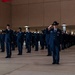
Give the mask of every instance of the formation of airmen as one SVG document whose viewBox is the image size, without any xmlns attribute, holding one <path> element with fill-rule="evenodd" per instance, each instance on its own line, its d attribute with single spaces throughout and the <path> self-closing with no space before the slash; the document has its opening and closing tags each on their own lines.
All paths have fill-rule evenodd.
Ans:
<svg viewBox="0 0 75 75">
<path fill-rule="evenodd" d="M 9 24 L 7 24 L 6 30 L 2 30 L 2 32 L 0 32 L 0 44 L 1 52 L 5 52 L 6 49 L 6 54 L 7 54 L 5 58 L 11 58 L 12 52 L 13 49 L 14 51 L 17 46 L 18 49 L 18 55 L 22 55 L 23 51 L 24 42 L 25 42 L 25 46 L 27 50 L 27 53 L 31 53 L 32 50 L 30 49 L 34 48 L 36 52 L 37 51 L 39 50 L 39 43 L 37 42 L 40 42 L 40 49 L 43 50 L 44 50 L 45 47 L 48 51 L 47 57 L 48 56 L 52 56 L 53 58 L 53 63 L 51 64 L 59 64 L 60 56 L 59 51 L 62 50 L 63 50 L 72 46 L 75 45 L 75 35 L 68 34 L 65 32 L 61 31 L 58 27 L 59 23 L 55 21 L 54 21 L 52 25 L 51 25 L 47 28 L 46 28 L 43 30 L 41 30 L 41 33 L 38 33 L 37 29 L 35 33 L 33 31 L 33 34 L 30 30 L 30 29 L 29 27 L 27 32 L 23 32 L 21 27 L 19 27 L 17 32 L 12 30 L 13 29 L 11 29 Z"/>
</svg>

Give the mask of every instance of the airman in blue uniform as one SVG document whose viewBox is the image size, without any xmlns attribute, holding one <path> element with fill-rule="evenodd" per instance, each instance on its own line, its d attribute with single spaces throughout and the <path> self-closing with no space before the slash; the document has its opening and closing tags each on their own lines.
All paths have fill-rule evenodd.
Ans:
<svg viewBox="0 0 75 75">
<path fill-rule="evenodd" d="M 37 29 L 35 34 L 34 32 L 34 36 L 35 44 L 35 51 L 38 51 L 38 47 L 39 35 L 37 32 Z"/>
<path fill-rule="evenodd" d="M 1 38 L 1 52 L 4 52 L 5 50 L 5 33 L 2 29 Z"/>
<path fill-rule="evenodd" d="M 20 26 L 17 34 L 17 43 L 18 51 L 18 55 L 22 55 L 23 49 L 24 36 L 23 31 L 22 33 L 22 28 Z"/>
<path fill-rule="evenodd" d="M 46 27 L 45 31 L 46 35 L 45 38 L 48 51 L 48 52 L 47 56 L 51 56 L 52 53 L 50 49 L 50 42 L 49 40 L 50 38 L 49 32 Z"/>
<path fill-rule="evenodd" d="M 61 30 L 57 28 L 59 27 L 57 27 L 59 23 L 58 24 L 55 20 L 52 25 L 53 25 L 53 28 L 50 29 L 51 26 L 48 27 L 48 31 L 50 28 L 49 34 L 50 32 L 50 40 L 49 38 L 50 44 L 50 48 L 52 52 L 53 62 L 52 64 L 59 64 L 60 56 L 59 54 L 61 41 Z"/>
<path fill-rule="evenodd" d="M 1 31 L 0 33 L 0 50 L 1 48 Z"/>
<path fill-rule="evenodd" d="M 29 28 L 28 27 L 28 32 L 26 32 L 26 44 L 27 48 L 26 46 L 27 50 L 27 53 L 31 53 L 31 45 L 32 37 L 32 33 L 31 33 Z"/>
<path fill-rule="evenodd" d="M 7 25 L 7 29 L 5 31 L 6 34 L 5 35 L 6 49 L 7 56 L 5 57 L 7 58 L 11 58 L 11 44 L 13 41 L 12 42 L 13 38 L 13 30 L 10 29 L 10 25 L 8 23 Z"/>
<path fill-rule="evenodd" d="M 13 51 L 15 51 L 15 46 L 16 48 L 15 41 L 16 43 L 15 35 L 16 37 L 14 30 L 13 33 L 13 41 L 11 45 L 12 52 Z"/>
<path fill-rule="evenodd" d="M 39 33 L 39 38 L 40 42 L 41 50 L 44 50 L 44 34 L 43 33 Z"/>
<path fill-rule="evenodd" d="M 34 35 L 34 31 L 32 34 L 32 47 L 33 49 L 35 44 Z"/>
</svg>

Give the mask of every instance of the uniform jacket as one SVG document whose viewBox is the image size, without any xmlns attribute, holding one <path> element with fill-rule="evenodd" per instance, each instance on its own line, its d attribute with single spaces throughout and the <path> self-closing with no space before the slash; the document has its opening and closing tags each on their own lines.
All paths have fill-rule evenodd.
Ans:
<svg viewBox="0 0 75 75">
<path fill-rule="evenodd" d="M 27 42 L 31 43 L 32 37 L 32 33 L 30 32 L 26 32 L 26 43 L 29 43 Z"/>
<path fill-rule="evenodd" d="M 23 43 L 24 39 L 24 35 L 23 32 L 18 32 L 17 35 L 17 42 Z"/>
<path fill-rule="evenodd" d="M 5 33 L 6 33 L 5 36 L 5 41 L 8 42 L 12 42 L 13 40 L 13 30 L 9 29 L 11 30 L 7 30 L 6 28 Z"/>
<path fill-rule="evenodd" d="M 50 36 L 49 37 L 49 42 L 51 46 L 56 45 L 56 46 L 60 46 L 61 42 L 61 36 L 62 38 L 61 31 L 62 30 L 58 29 L 57 30 L 55 33 L 54 29 L 51 29 L 49 32 Z"/>
</svg>

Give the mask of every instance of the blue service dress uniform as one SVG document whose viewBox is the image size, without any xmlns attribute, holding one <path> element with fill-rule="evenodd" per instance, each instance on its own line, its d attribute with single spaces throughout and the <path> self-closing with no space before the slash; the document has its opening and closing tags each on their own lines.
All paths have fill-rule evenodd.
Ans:
<svg viewBox="0 0 75 75">
<path fill-rule="evenodd" d="M 38 47 L 39 35 L 38 33 L 34 33 L 34 37 L 35 45 L 35 51 L 38 51 Z"/>
<path fill-rule="evenodd" d="M 12 42 L 13 38 L 13 30 L 9 29 L 8 31 L 6 28 L 5 33 L 6 33 L 5 36 L 6 47 L 6 51 L 7 55 L 6 58 L 11 58 L 11 44 L 13 41 Z"/>
<path fill-rule="evenodd" d="M 5 50 L 5 34 L 3 32 L 1 35 L 1 50 L 2 48 L 1 52 L 4 52 Z"/>
<path fill-rule="evenodd" d="M 31 45 L 32 37 L 32 33 L 30 32 L 26 32 L 26 43 L 27 53 L 31 53 Z"/>
<path fill-rule="evenodd" d="M 1 32 L 0 34 L 0 50 L 1 48 Z"/>
<path fill-rule="evenodd" d="M 35 42 L 34 37 L 34 33 L 32 33 L 32 44 L 31 42 L 32 48 L 34 48 Z"/>
<path fill-rule="evenodd" d="M 52 52 L 53 60 L 53 64 L 59 64 L 60 55 L 59 54 L 61 41 L 61 30 L 59 29 L 56 30 L 52 29 L 50 31 L 50 39 L 49 40 L 50 44 L 50 48 Z"/>
<path fill-rule="evenodd" d="M 22 55 L 23 45 L 24 40 L 24 36 L 23 32 L 18 32 L 17 35 L 17 43 L 18 51 L 18 55 Z"/>
<path fill-rule="evenodd" d="M 14 52 L 16 46 L 15 45 L 16 40 L 15 37 L 15 32 L 13 32 L 13 41 L 11 45 L 11 48 Z"/>
<path fill-rule="evenodd" d="M 50 49 L 50 40 L 49 42 L 50 37 L 49 32 L 46 28 L 45 32 L 46 32 L 45 38 L 48 51 L 48 55 L 46 56 L 51 56 L 52 53 Z"/>
<path fill-rule="evenodd" d="M 42 51 L 44 48 L 44 35 L 45 34 L 41 33 L 40 32 L 39 37 L 41 49 Z"/>
</svg>

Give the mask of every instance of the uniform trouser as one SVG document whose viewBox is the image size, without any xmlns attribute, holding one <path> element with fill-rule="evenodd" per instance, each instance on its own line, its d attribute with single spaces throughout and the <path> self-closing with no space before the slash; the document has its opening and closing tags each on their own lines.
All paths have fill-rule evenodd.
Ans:
<svg viewBox="0 0 75 75">
<path fill-rule="evenodd" d="M 22 54 L 23 44 L 19 42 L 17 43 L 18 49 L 19 54 Z"/>
<path fill-rule="evenodd" d="M 26 50 L 27 48 L 27 42 L 26 44 Z"/>
<path fill-rule="evenodd" d="M 35 51 L 38 51 L 38 42 L 35 42 Z"/>
<path fill-rule="evenodd" d="M 6 42 L 6 52 L 8 57 L 11 57 L 11 43 L 10 42 Z"/>
<path fill-rule="evenodd" d="M 65 44 L 63 42 L 62 44 L 62 50 L 66 49 L 65 48 Z"/>
<path fill-rule="evenodd" d="M 53 54 L 51 52 L 50 45 L 47 45 L 48 52 L 48 56 L 49 55 Z"/>
<path fill-rule="evenodd" d="M 59 63 L 59 57 L 60 59 L 59 54 L 59 47 L 55 45 L 56 46 L 54 46 L 51 48 L 52 50 L 53 62 L 54 63 Z"/>
<path fill-rule="evenodd" d="M 41 49 L 44 49 L 44 42 L 42 41 L 40 41 Z"/>
<path fill-rule="evenodd" d="M 1 42 L 1 47 L 3 53 L 5 50 L 5 43 L 3 42 Z"/>
<path fill-rule="evenodd" d="M 0 42 L 0 50 L 1 48 L 1 40 Z"/>
<path fill-rule="evenodd" d="M 34 42 L 33 40 L 31 46 L 32 44 L 32 48 L 34 48 Z"/>
<path fill-rule="evenodd" d="M 31 44 L 27 44 L 27 52 L 31 52 Z"/>
<path fill-rule="evenodd" d="M 15 50 L 15 44 L 13 43 L 11 44 L 12 50 Z"/>
</svg>

